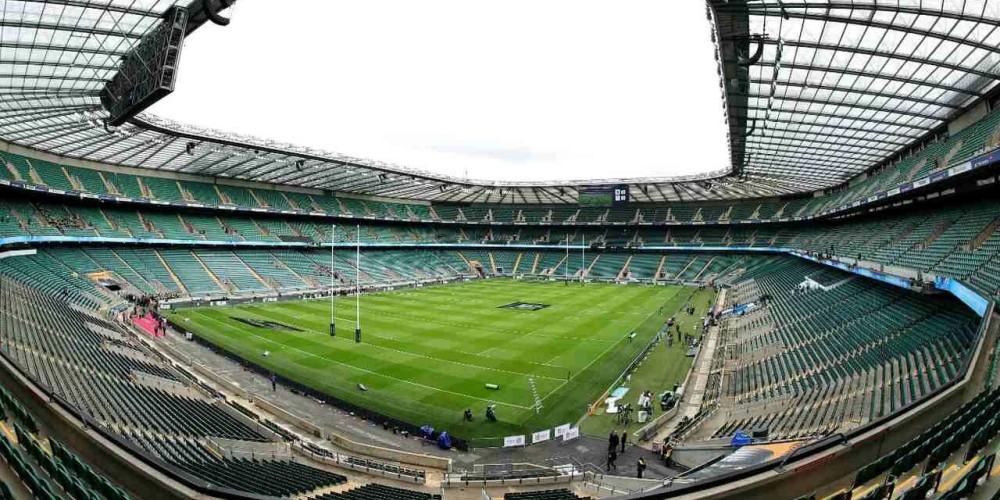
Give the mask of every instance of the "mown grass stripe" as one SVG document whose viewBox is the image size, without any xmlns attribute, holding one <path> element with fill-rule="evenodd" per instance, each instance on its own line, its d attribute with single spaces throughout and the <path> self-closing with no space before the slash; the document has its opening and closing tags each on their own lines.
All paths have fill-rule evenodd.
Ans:
<svg viewBox="0 0 1000 500">
<path fill-rule="evenodd" d="M 394 291 L 361 297 L 363 343 L 354 344 L 354 298 L 337 300 L 338 338 L 328 336 L 329 299 L 181 310 L 170 316 L 208 341 L 289 378 L 352 403 L 420 425 L 426 423 L 464 438 L 483 438 L 531 431 L 576 420 L 654 333 L 673 310 L 658 314 L 661 307 L 675 302 L 681 287 L 623 286 L 596 284 L 527 283 L 510 280 L 483 280 L 460 284 Z M 480 416 L 486 403 L 500 405 L 499 423 L 463 422 L 460 413 L 469 406 Z M 264 319 L 299 328 L 303 332 L 279 331 L 247 325 L 234 320 L 230 316 Z M 534 312 L 499 308 L 513 302 L 543 303 L 551 307 Z M 545 408 L 536 416 L 529 377 L 533 377 Z M 500 391 L 486 390 L 484 383 L 499 383 Z M 638 335 L 631 343 L 624 337 L 634 329 Z M 357 391 L 358 382 L 367 385 L 369 392 Z M 265 349 L 271 352 L 266 359 L 261 354 Z"/>
</svg>

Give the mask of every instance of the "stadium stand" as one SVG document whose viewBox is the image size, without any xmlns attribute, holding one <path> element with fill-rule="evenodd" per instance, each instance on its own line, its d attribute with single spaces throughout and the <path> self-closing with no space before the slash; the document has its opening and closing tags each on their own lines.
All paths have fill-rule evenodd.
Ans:
<svg viewBox="0 0 1000 500">
<path fill-rule="evenodd" d="M 733 287 L 741 292 L 739 302 L 761 304 L 755 310 L 732 322 L 732 342 L 737 364 L 728 393 L 737 403 L 726 411 L 748 417 L 728 420 L 714 432 L 715 437 L 731 436 L 735 431 L 766 427 L 774 440 L 841 431 L 846 425 L 859 425 L 900 410 L 954 378 L 966 360 L 975 331 L 974 317 L 956 303 L 914 297 L 907 293 L 835 270 L 822 270 L 806 262 L 785 260 L 747 271 Z M 799 286 L 820 271 L 824 288 L 806 288 Z M 765 404 L 781 400 L 781 405 Z"/>
<path fill-rule="evenodd" d="M 780 234 L 757 230 L 675 228 L 668 230 L 643 229 L 619 237 L 593 229 L 576 232 L 581 237 L 596 242 L 603 237 L 611 244 L 654 247 L 666 243 L 672 247 L 770 247 L 781 246 L 834 256 L 844 260 L 870 262 L 877 265 L 911 269 L 924 276 L 944 275 L 966 281 L 978 290 L 994 296 L 1000 288 L 1000 281 L 991 270 L 1000 242 L 996 231 L 1000 202 L 990 196 L 973 203 L 957 205 L 938 210 L 929 207 L 905 212 L 888 211 L 862 221 L 853 220 L 782 229 Z M 239 241 L 264 243 L 315 235 L 322 241 L 327 233 L 316 223 L 289 224 L 283 221 L 227 216 L 184 215 L 115 209 L 22 202 L 10 199 L 6 204 L 1 230 L 10 235 L 126 238 L 144 234 L 146 238 L 220 242 Z M 407 235 L 395 228 L 373 225 L 365 229 L 364 239 L 371 242 L 426 243 L 448 241 L 493 241 L 485 236 L 462 239 L 463 229 L 439 228 L 432 234 L 416 228 Z M 688 279 L 715 272 L 722 263 L 701 260 L 684 262 L 668 261 L 666 277 Z M 592 276 L 616 278 L 624 263 L 615 257 L 586 262 Z M 202 274 L 188 256 L 166 251 L 165 261 L 172 267 L 175 262 L 183 279 Z M 488 232 L 493 240 L 526 242 L 512 230 L 493 229 Z M 222 287 L 192 278 L 194 292 L 214 291 Z M 238 263 L 220 256 L 219 269 L 225 277 Z M 343 230 L 337 243 L 350 244 L 354 236 Z M 261 284 L 244 280 L 242 290 L 260 289 Z M 516 254 L 507 253 L 506 268 L 511 270 Z M 527 243 L 545 244 L 547 240 L 536 240 Z M 592 252 L 590 258 L 597 258 L 600 252 Z M 211 260 L 217 254 L 207 254 Z"/>
<path fill-rule="evenodd" d="M 925 498 L 931 492 L 941 493 L 941 498 L 968 498 L 978 486 L 979 481 L 991 473 L 995 460 L 995 449 L 987 452 L 986 447 L 1000 434 L 1000 419 L 996 418 L 1000 406 L 1000 391 L 994 389 L 982 393 L 901 447 L 858 470 L 851 487 L 838 490 L 833 494 L 855 494 L 860 498 L 879 490 L 891 490 L 905 498 Z M 959 469 L 943 482 L 942 475 L 945 470 L 951 470 Z"/>
<path fill-rule="evenodd" d="M 4 259 L 0 264 L 0 311 L 5 319 L 0 328 L 0 337 L 6 357 L 18 365 L 38 384 L 62 398 L 105 428 L 131 441 L 154 456 L 208 482 L 237 490 L 276 496 L 303 494 L 346 481 L 344 476 L 288 460 L 233 458 L 221 458 L 206 449 L 208 441 L 219 438 L 247 442 L 267 442 L 268 438 L 189 386 L 159 359 L 148 354 L 114 323 L 91 310 L 74 309 L 58 297 L 37 290 L 8 277 L 11 268 Z M 3 407 L 12 410 L 27 431 L 18 430 L 18 443 L 26 443 L 27 451 L 68 491 L 85 487 L 62 468 L 46 462 L 47 456 L 27 434 L 38 432 L 32 420 L 8 395 L 0 395 Z M 71 463 L 76 474 L 87 480 L 91 488 L 106 488 L 105 484 L 64 449 L 53 443 L 49 446 L 58 460 Z M 29 467 L 18 473 L 37 496 L 44 497 L 51 487 Z M 18 463 L 8 442 L 3 452 L 9 463 Z"/>
<path fill-rule="evenodd" d="M 285 497 L 305 494 L 323 488 L 344 483 L 348 479 L 342 475 L 301 464 L 294 461 L 254 458 L 220 458 L 195 441 L 188 439 L 170 439 L 152 434 L 137 432 L 129 436 L 143 448 L 164 460 L 193 475 L 232 489 L 276 497 Z"/>
<path fill-rule="evenodd" d="M 682 353 L 694 358 L 675 413 L 649 423 L 637 448 L 718 453 L 700 463 L 657 461 L 657 476 L 678 476 L 628 498 L 691 496 L 767 498 L 785 495 L 841 499 L 988 498 L 997 488 L 1000 412 L 995 301 L 1000 295 L 1000 92 L 996 84 L 997 18 L 990 2 L 804 2 L 707 0 L 706 5 L 728 126 L 731 164 L 725 171 L 681 177 L 541 183 L 499 181 L 494 185 L 177 124 L 143 113 L 121 123 L 115 108 L 144 88 L 116 89 L 137 61 L 150 72 L 152 35 L 170 30 L 173 37 L 224 22 L 217 16 L 233 2 L 16 2 L 0 14 L 4 33 L 0 126 L 0 422 L 0 498 L 120 498 L 163 495 L 245 498 L 433 499 L 441 495 L 368 482 L 381 477 L 427 485 L 441 474 L 398 459 L 412 443 L 386 433 L 362 454 L 333 435 L 279 407 L 265 417 L 244 385 L 241 402 L 193 374 L 213 373 L 194 358 L 175 356 L 155 333 L 159 319 L 141 303 L 177 307 L 314 298 L 355 289 L 365 293 L 465 280 L 580 281 L 717 288 L 720 300 L 695 319 Z M 500 493 L 507 499 L 566 500 L 580 498 L 568 489 Z M 261 366 L 211 344 L 204 354 L 256 374 Z M 478 463 L 455 472 L 467 483 L 496 480 Z M 571 455 L 603 445 L 560 448 L 558 459 L 597 473 Z M 312 404 L 321 396 L 289 381 L 290 394 Z M 378 416 L 362 406 L 326 399 L 351 415 Z M 125 456 L 136 467 L 124 469 L 90 457 Z M 529 470 L 521 479 L 551 478 L 549 467 Z"/>
<path fill-rule="evenodd" d="M 504 500 L 582 500 L 590 497 L 580 497 L 565 489 L 548 490 L 529 492 L 524 492 L 508 493 L 504 495 Z"/>
<path fill-rule="evenodd" d="M 424 493 L 377 484 L 368 484 L 339 493 L 327 493 L 319 496 L 313 497 L 316 500 L 334 500 L 338 499 L 349 500 L 434 500 L 441 499 L 441 496 L 432 494 Z"/>
<path fill-rule="evenodd" d="M 0 387 L 0 435 L 0 455 L 21 481 L 26 489 L 36 498 L 59 498 L 64 495 L 70 495 L 75 498 L 99 498 L 127 500 L 129 495 L 83 461 L 64 445 L 43 433 L 32 416 L 6 389 Z M 5 483 L 0 489 L 0 498 L 16 498 Z"/>
</svg>

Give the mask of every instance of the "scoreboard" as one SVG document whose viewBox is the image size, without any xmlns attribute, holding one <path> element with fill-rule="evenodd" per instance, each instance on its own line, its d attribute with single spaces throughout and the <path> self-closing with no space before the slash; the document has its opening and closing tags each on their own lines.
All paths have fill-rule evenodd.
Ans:
<svg viewBox="0 0 1000 500">
<path fill-rule="evenodd" d="M 624 205 L 629 203 L 629 189 L 627 185 L 616 185 L 612 186 L 583 186 L 578 188 L 578 205 L 588 207 L 607 207 Z"/>
<path fill-rule="evenodd" d="M 613 205 L 627 204 L 629 201 L 629 191 L 627 185 L 620 185 L 613 188 Z"/>
<path fill-rule="evenodd" d="M 189 14 L 185 8 L 173 6 L 164 13 L 162 22 L 151 30 L 127 53 L 120 60 L 117 73 L 104 85 L 100 97 L 109 114 L 107 123 L 116 126 L 121 125 L 174 90 L 181 49 L 186 35 Z"/>
</svg>

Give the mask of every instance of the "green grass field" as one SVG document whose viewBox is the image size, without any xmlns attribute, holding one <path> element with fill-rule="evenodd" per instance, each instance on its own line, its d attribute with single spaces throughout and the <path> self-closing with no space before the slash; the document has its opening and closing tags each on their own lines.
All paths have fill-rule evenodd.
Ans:
<svg viewBox="0 0 1000 500">
<path fill-rule="evenodd" d="M 630 379 L 620 385 L 631 388 L 625 399 L 627 403 L 635 404 L 641 392 L 647 390 L 652 391 L 654 395 L 653 414 L 651 418 L 655 418 L 661 415 L 658 396 L 661 392 L 671 390 L 675 384 L 682 384 L 692 365 L 693 359 L 686 356 L 687 348 L 684 342 L 675 342 L 671 345 L 667 342 L 660 342 L 651 350 L 638 368 L 631 373 Z M 716 293 L 711 289 L 683 293 L 690 296 L 689 302 L 695 309 L 695 313 L 690 315 L 679 312 L 675 316 L 682 332 L 692 334 L 700 339 L 702 319 L 715 302 Z M 634 420 L 628 425 L 618 424 L 614 415 L 605 414 L 602 407 L 593 416 L 588 416 L 581 426 L 581 432 L 597 436 L 607 436 L 612 429 L 623 430 L 631 434 L 645 425 Z M 673 335 L 674 329 L 669 331 Z"/>
<path fill-rule="evenodd" d="M 528 283 L 510 280 L 487 280 L 366 295 L 361 298 L 363 343 L 354 343 L 354 298 L 340 298 L 337 305 L 338 337 L 329 337 L 329 300 L 300 301 L 217 308 L 183 309 L 170 314 L 170 319 L 220 347 L 310 387 L 358 405 L 418 425 L 428 424 L 472 441 L 475 446 L 496 445 L 502 436 L 525 433 L 566 423 L 575 423 L 644 347 L 661 326 L 690 297 L 691 290 L 683 287 L 596 284 Z M 236 321 L 235 317 L 271 321 L 295 327 L 303 331 L 265 328 Z M 499 307 L 514 302 L 540 303 L 550 306 L 533 312 Z M 487 423 L 483 417 L 484 407 L 495 403 L 499 422 Z M 468 424 L 461 419 L 463 409 L 472 408 L 476 420 Z M 485 383 L 499 384 L 500 390 L 485 389 Z M 536 392 L 543 409 L 536 413 Z M 630 342 L 626 336 L 634 330 L 638 336 Z M 359 382 L 370 390 L 357 390 Z"/>
</svg>

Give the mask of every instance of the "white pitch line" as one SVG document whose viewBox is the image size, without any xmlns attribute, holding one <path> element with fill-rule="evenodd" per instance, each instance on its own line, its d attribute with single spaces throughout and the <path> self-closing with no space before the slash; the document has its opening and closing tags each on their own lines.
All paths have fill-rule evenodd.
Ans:
<svg viewBox="0 0 1000 500">
<path fill-rule="evenodd" d="M 623 337 L 610 346 L 598 356 L 596 357 L 582 369 L 578 371 L 554 389 L 544 396 L 541 400 L 543 402 L 553 394 L 559 391 L 564 386 L 576 378 L 579 374 L 584 372 L 593 364 L 604 357 L 616 345 L 626 339 Z M 647 314 L 645 319 L 641 322 L 636 327 L 640 325 L 653 316 L 656 311 L 656 309 Z M 676 291 L 674 294 L 669 300 L 676 296 Z M 551 359 L 554 359 L 559 356 L 556 356 Z"/>
<path fill-rule="evenodd" d="M 411 352 L 368 343 L 364 345 L 374 348 L 397 353 L 409 356 L 441 362 L 467 367 L 516 375 L 526 375 L 526 372 L 521 372 L 489 367 L 473 364 L 439 358 Z M 267 320 L 272 320 L 273 318 L 244 309 L 243 312 Z M 326 333 L 306 328 L 304 332 L 310 332 L 322 335 L 326 335 Z M 552 380 L 562 380 L 561 378 L 544 376 L 537 377 Z M 382 339 L 388 338 L 373 334 L 368 334 L 374 337 Z M 349 340 L 339 337 L 335 338 L 339 340 Z"/>
<path fill-rule="evenodd" d="M 518 330 L 510 330 L 502 329 L 488 330 L 477 324 L 476 330 L 489 334 L 500 333 L 520 336 L 517 338 L 522 338 L 529 335 L 533 330 L 538 330 L 542 325 L 526 332 Z M 551 335 L 534 335 L 534 337 L 563 340 L 569 340 L 579 342 L 584 341 L 606 343 L 614 343 L 617 341 L 599 339 L 572 337 L 567 337 Z M 498 346 L 493 346 L 477 353 L 465 351 L 454 350 L 452 351 L 473 356 L 481 356 L 485 353 L 500 347 Z M 521 361 L 521 362 L 534 365 L 558 368 L 564 368 L 560 365 L 554 365 L 550 363 L 541 363 L 529 361 Z M 453 326 L 463 326 L 455 323 L 441 322 L 441 324 Z M 542 378 L 548 378 L 554 380 L 563 380 L 560 378 L 552 377 L 538 376 Z M 377 338 L 390 339 L 387 337 L 373 334 L 371 335 Z M 257 315 L 267 319 L 272 319 L 265 316 Z M 354 319 L 351 317 L 344 317 L 348 319 Z M 245 310 L 238 306 L 237 309 Z M 521 372 L 512 372 L 514 373 L 521 374 Z"/>
<path fill-rule="evenodd" d="M 279 342 L 253 333 L 248 334 L 266 342 L 278 345 L 285 349 L 289 349 L 313 357 L 321 359 L 352 369 L 376 376 L 432 390 L 477 400 L 489 403 L 502 405 L 525 410 L 529 410 L 533 408 L 505 402 L 485 399 L 453 391 L 438 388 L 415 382 L 409 380 L 401 379 L 387 375 L 348 364 L 293 347 Z M 205 316 L 199 311 L 191 311 L 200 315 L 205 319 L 229 326 L 221 321 Z"/>
</svg>

